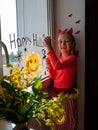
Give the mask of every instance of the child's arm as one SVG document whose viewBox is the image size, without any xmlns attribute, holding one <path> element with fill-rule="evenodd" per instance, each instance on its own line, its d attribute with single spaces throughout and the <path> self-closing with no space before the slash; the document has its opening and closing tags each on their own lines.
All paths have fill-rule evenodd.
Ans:
<svg viewBox="0 0 98 130">
<path fill-rule="evenodd" d="M 53 81 L 55 78 L 56 72 L 53 68 L 49 59 L 50 58 L 46 58 L 46 63 L 49 74 L 49 76 Z"/>
<path fill-rule="evenodd" d="M 49 51 L 48 54 L 48 56 L 51 61 L 52 66 L 53 68 L 59 70 L 57 69 L 62 69 L 76 67 L 77 65 L 77 60 L 76 56 L 72 55 L 68 56 L 69 57 L 65 59 L 67 60 L 65 60 L 61 63 L 57 57 L 54 51 Z"/>
</svg>

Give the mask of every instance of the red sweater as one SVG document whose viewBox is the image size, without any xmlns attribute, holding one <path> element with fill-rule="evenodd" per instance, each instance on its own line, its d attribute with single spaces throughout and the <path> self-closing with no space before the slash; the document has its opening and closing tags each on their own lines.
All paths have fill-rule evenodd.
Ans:
<svg viewBox="0 0 98 130">
<path fill-rule="evenodd" d="M 48 54 L 47 54 L 52 66 L 53 67 L 49 68 L 49 74 L 50 78 L 54 81 L 54 86 L 55 88 L 68 89 L 72 87 L 73 85 L 73 83 L 75 79 L 77 68 L 77 57 L 75 55 L 71 55 L 69 56 L 64 60 L 63 61 L 62 57 L 58 58 L 57 57 L 54 52 L 55 51 L 49 51 Z"/>
</svg>

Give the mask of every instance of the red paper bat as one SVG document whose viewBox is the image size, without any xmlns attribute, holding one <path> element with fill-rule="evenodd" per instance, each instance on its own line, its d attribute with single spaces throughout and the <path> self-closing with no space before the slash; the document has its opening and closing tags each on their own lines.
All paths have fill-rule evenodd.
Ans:
<svg viewBox="0 0 98 130">
<path fill-rule="evenodd" d="M 80 22 L 80 20 L 78 20 L 74 23 L 79 24 Z"/>
<path fill-rule="evenodd" d="M 71 29 L 66 29 L 64 30 L 58 29 L 58 34 L 61 34 L 63 32 L 68 32 L 72 34 L 73 32 L 73 28 L 69 28 Z"/>
<path fill-rule="evenodd" d="M 62 30 L 60 29 L 58 29 L 58 34 L 62 33 Z"/>
<path fill-rule="evenodd" d="M 73 32 L 73 28 L 71 28 L 67 31 L 72 34 Z"/>
<path fill-rule="evenodd" d="M 72 17 L 72 14 L 69 14 L 68 17 Z"/>
<path fill-rule="evenodd" d="M 80 32 L 80 30 L 79 30 L 75 32 L 75 34 L 79 34 Z"/>
<path fill-rule="evenodd" d="M 75 53 L 76 56 L 79 57 L 79 50 L 76 50 Z"/>
</svg>

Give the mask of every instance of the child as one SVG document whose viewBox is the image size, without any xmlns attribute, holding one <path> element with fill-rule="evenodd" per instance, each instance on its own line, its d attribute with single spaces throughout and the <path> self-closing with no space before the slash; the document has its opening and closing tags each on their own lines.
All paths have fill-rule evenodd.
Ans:
<svg viewBox="0 0 98 130">
<path fill-rule="evenodd" d="M 77 58 L 73 53 L 75 50 L 75 40 L 73 36 L 70 32 L 66 31 L 64 31 L 60 33 L 58 37 L 58 47 L 60 52 L 60 56 L 58 58 L 56 55 L 52 47 L 51 42 L 51 38 L 48 36 L 44 38 L 44 41 L 48 51 L 47 54 L 46 62 L 48 69 L 50 78 L 53 82 L 52 86 L 51 87 L 50 93 L 51 97 L 57 96 L 60 92 L 68 93 L 72 93 L 74 89 L 74 83 L 76 79 L 77 65 Z M 56 126 L 56 130 L 76 130 L 77 122 L 76 116 L 75 118 L 75 113 L 77 113 L 77 109 L 75 107 L 74 101 L 72 100 L 68 102 L 66 110 L 67 112 L 67 118 L 66 122 L 62 125 L 60 126 Z"/>
</svg>

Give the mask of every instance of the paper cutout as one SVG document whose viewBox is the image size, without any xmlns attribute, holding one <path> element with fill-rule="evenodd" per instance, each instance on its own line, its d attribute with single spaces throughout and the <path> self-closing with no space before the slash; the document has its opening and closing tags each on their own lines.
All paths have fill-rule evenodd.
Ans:
<svg viewBox="0 0 98 130">
<path fill-rule="evenodd" d="M 73 32 L 73 28 L 71 28 L 67 31 L 72 34 Z"/>
<path fill-rule="evenodd" d="M 76 56 L 79 57 L 79 50 L 76 50 L 75 53 Z"/>
<path fill-rule="evenodd" d="M 78 20 L 74 23 L 79 24 L 80 22 L 80 20 Z"/>
<path fill-rule="evenodd" d="M 62 33 L 62 30 L 60 29 L 58 29 L 58 34 Z"/>
<path fill-rule="evenodd" d="M 73 28 L 68 28 L 70 29 L 66 29 L 64 30 L 58 29 L 58 34 L 61 34 L 63 32 L 68 32 L 72 34 L 73 32 Z"/>
<path fill-rule="evenodd" d="M 80 30 L 79 30 L 75 32 L 75 34 L 79 34 L 80 32 Z"/>
<path fill-rule="evenodd" d="M 72 17 L 72 14 L 69 14 L 68 17 Z"/>
</svg>

